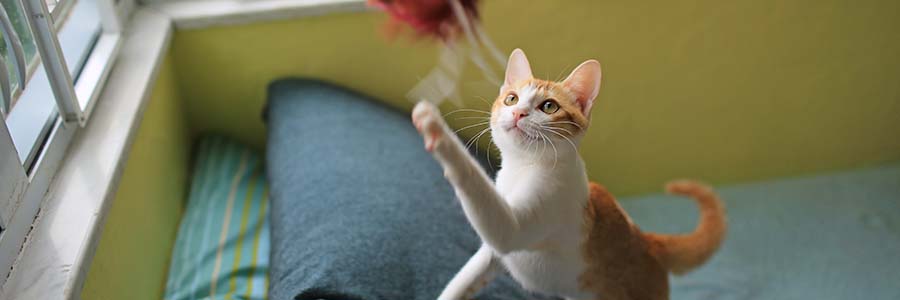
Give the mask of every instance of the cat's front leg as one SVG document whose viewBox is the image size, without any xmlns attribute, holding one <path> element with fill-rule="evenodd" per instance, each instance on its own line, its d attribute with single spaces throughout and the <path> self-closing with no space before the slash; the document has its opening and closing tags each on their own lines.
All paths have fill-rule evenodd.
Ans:
<svg viewBox="0 0 900 300">
<path fill-rule="evenodd" d="M 453 278 L 444 289 L 437 300 L 457 300 L 470 299 L 481 289 L 485 286 L 500 272 L 502 268 L 498 259 L 487 245 L 482 245 L 478 251 L 472 256 L 466 264 Z"/>
<path fill-rule="evenodd" d="M 496 190 L 492 181 L 481 167 L 469 154 L 460 141 L 445 123 L 437 107 L 427 102 L 420 102 L 414 109 L 412 115 L 413 123 L 425 139 L 425 147 L 438 161 L 444 169 L 445 176 L 454 188 L 469 222 L 484 242 L 501 255 L 512 251 L 526 248 L 543 239 L 552 228 L 546 221 L 533 212 L 536 208 L 520 206 L 514 211 Z"/>
<path fill-rule="evenodd" d="M 422 134 L 425 144 L 425 149 L 433 154 L 443 168 L 446 176 L 454 186 L 463 178 L 470 178 L 474 176 L 478 177 L 479 173 L 484 173 L 481 168 L 465 149 L 461 142 L 450 129 L 444 120 L 436 106 L 428 102 L 423 101 L 417 104 L 414 109 L 412 115 L 413 122 L 418 131 Z"/>
</svg>

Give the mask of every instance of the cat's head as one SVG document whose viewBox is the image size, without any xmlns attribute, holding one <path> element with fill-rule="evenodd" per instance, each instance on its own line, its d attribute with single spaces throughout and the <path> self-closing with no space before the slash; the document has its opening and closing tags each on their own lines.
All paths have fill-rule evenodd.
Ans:
<svg viewBox="0 0 900 300">
<path fill-rule="evenodd" d="M 589 124 L 592 104 L 599 91 L 601 75 L 600 64 L 595 60 L 588 60 L 581 64 L 563 81 L 555 82 L 533 78 L 529 63 L 523 51 L 518 48 L 511 53 L 506 71 L 505 81 L 493 106 L 490 123 L 493 140 L 503 155 L 523 155 L 535 158 L 564 155 L 577 151 L 575 147 L 584 135 Z"/>
</svg>

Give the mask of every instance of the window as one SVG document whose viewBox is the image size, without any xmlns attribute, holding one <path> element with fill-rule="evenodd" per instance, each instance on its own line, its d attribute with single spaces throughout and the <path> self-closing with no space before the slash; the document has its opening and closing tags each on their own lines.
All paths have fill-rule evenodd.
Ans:
<svg viewBox="0 0 900 300">
<path fill-rule="evenodd" d="M 120 20 L 132 2 L 111 0 L 0 0 L 0 38 L 0 118 L 0 168 L 0 285 L 4 282 L 49 186 L 51 180 L 74 133 L 89 120 L 91 110 L 114 60 L 120 38 Z"/>
</svg>

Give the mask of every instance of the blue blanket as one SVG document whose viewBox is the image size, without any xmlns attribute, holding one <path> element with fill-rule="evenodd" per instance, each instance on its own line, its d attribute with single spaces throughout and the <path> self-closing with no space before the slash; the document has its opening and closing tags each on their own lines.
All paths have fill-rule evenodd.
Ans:
<svg viewBox="0 0 900 300">
<path fill-rule="evenodd" d="M 718 189 L 727 206 L 729 217 L 729 233 L 724 245 L 709 263 L 688 275 L 672 278 L 672 299 L 900 299 L 900 163 L 880 167 L 816 176 L 723 187 Z M 623 206 L 644 230 L 663 232 L 686 232 L 691 230 L 698 216 L 692 201 L 659 195 L 622 200 Z"/>
<path fill-rule="evenodd" d="M 377 101 L 330 84 L 307 80 L 280 80 L 269 87 L 269 138 L 267 167 L 271 184 L 273 245 L 270 294 L 272 299 L 367 299 L 434 300 L 445 284 L 479 246 L 478 238 L 471 230 L 437 164 L 422 148 L 422 141 L 410 124 L 408 114 L 379 105 Z M 900 299 L 900 164 L 821 176 L 717 188 L 728 206 L 730 232 L 720 252 L 705 266 L 683 277 L 672 277 L 672 299 Z M 693 201 L 660 195 L 621 200 L 635 221 L 646 231 L 677 233 L 691 231 L 698 217 Z M 540 298 L 526 293 L 505 275 L 477 296 L 479 300 Z"/>
</svg>

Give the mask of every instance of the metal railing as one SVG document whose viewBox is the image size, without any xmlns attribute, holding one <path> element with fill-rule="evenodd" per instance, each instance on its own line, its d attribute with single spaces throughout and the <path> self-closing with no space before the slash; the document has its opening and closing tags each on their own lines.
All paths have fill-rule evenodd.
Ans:
<svg viewBox="0 0 900 300">
<path fill-rule="evenodd" d="M 48 76 L 49 82 L 56 101 L 58 111 L 65 124 L 76 122 L 83 126 L 85 120 L 75 94 L 73 81 L 67 67 L 57 36 L 52 17 L 44 0 L 22 0 L 25 15 L 33 34 L 36 47 L 40 55 L 42 63 Z"/>
<path fill-rule="evenodd" d="M 27 67 L 26 60 L 21 41 L 13 26 L 5 7 L 0 4 L 0 31 L 7 46 L 8 56 L 12 57 L 15 62 L 15 68 L 18 80 L 18 84 L 14 90 L 11 86 L 6 59 L 0 56 L 0 74 L 0 92 L 3 92 L 0 96 L 0 112 L 4 117 L 9 113 L 14 97 L 19 89 L 24 88 L 27 75 Z"/>
</svg>

